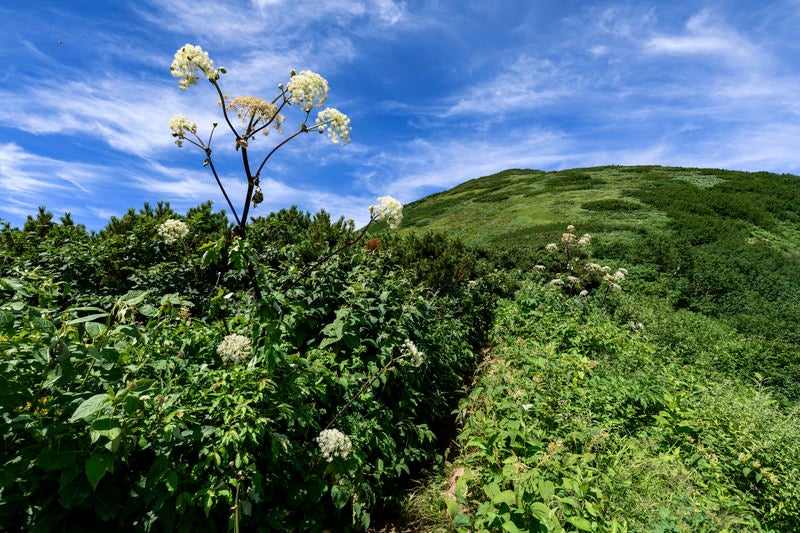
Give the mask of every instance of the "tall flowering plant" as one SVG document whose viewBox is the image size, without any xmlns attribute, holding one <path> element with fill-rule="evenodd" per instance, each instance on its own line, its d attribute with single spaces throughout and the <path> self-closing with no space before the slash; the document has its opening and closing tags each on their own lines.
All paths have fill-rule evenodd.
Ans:
<svg viewBox="0 0 800 533">
<path fill-rule="evenodd" d="M 182 115 L 174 115 L 170 122 L 170 128 L 176 144 L 181 147 L 185 141 L 194 145 L 205 153 L 204 165 L 209 167 L 235 219 L 237 235 L 244 238 L 249 209 L 263 202 L 264 196 L 259 182 L 267 163 L 276 151 L 293 139 L 307 132 L 326 133 L 333 143 L 345 145 L 350 141 L 351 126 L 348 116 L 333 107 L 324 107 L 329 91 L 328 82 L 320 75 L 311 71 L 291 72 L 287 83 L 278 85 L 278 94 L 270 100 L 248 95 L 236 96 L 226 95 L 221 88 L 220 79 L 226 70 L 215 66 L 214 62 L 201 47 L 187 43 L 176 52 L 171 67 L 171 74 L 179 80 L 179 88 L 184 91 L 197 83 L 201 76 L 209 81 L 218 94 L 224 125 L 233 133 L 235 148 L 240 154 L 247 183 L 247 191 L 241 214 L 235 207 L 223 185 L 212 155 L 212 144 L 214 133 L 220 123 L 214 122 L 206 140 L 199 135 L 197 125 Z M 266 136 L 276 133 L 283 136 L 262 157 L 252 158 L 251 150 L 253 141 L 260 135 Z M 296 130 L 288 134 L 283 130 L 287 119 L 282 113 L 288 106 L 298 106 L 304 115 Z M 311 113 L 316 109 L 320 109 L 313 118 Z"/>
<path fill-rule="evenodd" d="M 179 89 L 185 90 L 194 85 L 203 77 L 209 81 L 218 95 L 224 125 L 234 135 L 234 148 L 240 155 L 248 189 L 240 212 L 235 206 L 223 184 L 213 158 L 212 143 L 219 122 L 214 122 L 207 138 L 201 137 L 196 123 L 179 114 L 172 117 L 169 126 L 177 146 L 182 147 L 185 142 L 194 145 L 204 153 L 203 165 L 209 167 L 235 219 L 234 235 L 240 239 L 246 238 L 248 212 L 264 201 L 264 194 L 259 182 L 269 159 L 282 147 L 300 135 L 310 132 L 326 133 L 332 143 L 344 145 L 350 142 L 350 118 L 334 107 L 324 107 L 329 93 L 328 81 L 316 72 L 292 70 L 287 83 L 278 85 L 277 95 L 270 100 L 248 95 L 230 96 L 222 91 L 220 79 L 227 69 L 217 67 L 206 51 L 196 45 L 186 44 L 175 53 L 171 68 L 172 75 L 178 79 Z M 379 204 L 371 206 L 369 223 L 356 238 L 346 237 L 344 245 L 304 270 L 300 278 L 348 247 L 361 240 L 366 234 L 367 229 L 373 222 L 385 220 L 392 229 L 396 228 L 402 219 L 402 204 L 393 198 L 387 196 L 378 198 Z M 259 157 L 252 157 L 253 144 L 258 136 L 279 135 L 278 140 Z M 290 106 L 295 106 L 301 110 L 302 119 L 298 127 L 290 133 L 285 132 L 287 121 L 283 112 Z M 235 245 L 231 248 L 234 253 L 246 248 Z M 260 292 L 257 283 L 252 279 L 256 295 Z M 318 108 L 316 115 L 311 114 Z"/>
</svg>

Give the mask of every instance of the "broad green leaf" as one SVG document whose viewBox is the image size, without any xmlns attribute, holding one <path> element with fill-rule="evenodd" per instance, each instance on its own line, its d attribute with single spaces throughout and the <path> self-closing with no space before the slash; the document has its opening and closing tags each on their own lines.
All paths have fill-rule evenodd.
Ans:
<svg viewBox="0 0 800 533">
<path fill-rule="evenodd" d="M 505 490 L 493 496 L 491 500 L 494 505 L 498 505 L 504 503 L 510 506 L 514 505 L 516 502 L 516 496 L 514 491 L 509 490 Z"/>
<path fill-rule="evenodd" d="M 541 502 L 535 502 L 530 505 L 531 514 L 541 522 L 543 522 L 548 518 L 550 511 L 549 507 L 545 504 Z"/>
<path fill-rule="evenodd" d="M 350 491 L 345 487 L 338 485 L 333 485 L 331 488 L 331 498 L 335 507 L 338 509 L 342 509 L 346 505 L 350 498 Z"/>
<path fill-rule="evenodd" d="M 65 322 L 65 324 L 69 325 L 73 325 L 82 323 L 91 322 L 98 319 L 104 319 L 108 317 L 108 313 L 104 312 L 102 313 L 98 313 L 81 317 Z"/>
<path fill-rule="evenodd" d="M 154 317 L 157 313 L 157 309 L 151 304 L 146 303 L 138 307 L 138 311 L 143 315 L 147 317 Z"/>
<path fill-rule="evenodd" d="M 85 471 L 88 480 L 94 489 L 96 490 L 98 484 L 107 472 L 111 470 L 113 463 L 112 458 L 106 455 L 95 454 L 95 455 L 90 456 L 86 463 Z"/>
<path fill-rule="evenodd" d="M 108 394 L 98 394 L 89 398 L 80 404 L 76 410 L 70 418 L 70 422 L 74 422 L 80 419 L 84 419 L 93 415 L 102 409 L 109 402 L 109 398 Z"/>
<path fill-rule="evenodd" d="M 570 523 L 580 530 L 585 531 L 592 531 L 592 523 L 588 520 L 582 517 L 578 516 L 574 516 L 572 517 L 567 517 L 566 521 Z"/>
<path fill-rule="evenodd" d="M 508 531 L 510 533 L 522 533 L 523 530 L 520 530 L 513 522 L 509 521 L 505 521 L 502 526 L 504 531 Z"/>
<path fill-rule="evenodd" d="M 75 451 L 67 451 L 55 450 L 51 448 L 44 448 L 35 460 L 37 466 L 48 471 L 62 470 L 74 463 L 78 455 Z"/>
<path fill-rule="evenodd" d="M 121 425 L 117 419 L 110 417 L 101 417 L 94 420 L 91 425 L 91 429 L 95 431 L 101 435 L 113 440 L 120 436 L 122 432 Z"/>
<path fill-rule="evenodd" d="M 179 480 L 177 472 L 172 469 L 165 477 L 165 482 L 170 493 L 171 494 L 177 491 L 179 484 Z"/>
<path fill-rule="evenodd" d="M 100 335 L 105 331 L 106 327 L 105 325 L 97 322 L 87 322 L 84 326 L 88 335 L 93 339 L 97 338 Z"/>
</svg>

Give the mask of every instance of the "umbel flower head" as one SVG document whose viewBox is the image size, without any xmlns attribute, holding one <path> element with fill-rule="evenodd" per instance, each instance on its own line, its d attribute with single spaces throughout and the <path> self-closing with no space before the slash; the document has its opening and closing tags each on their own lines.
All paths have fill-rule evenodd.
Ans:
<svg viewBox="0 0 800 533">
<path fill-rule="evenodd" d="M 181 148 L 187 131 L 195 135 L 197 131 L 197 123 L 190 123 L 184 115 L 176 114 L 170 120 L 169 125 L 172 135 L 175 139 L 175 144 Z"/>
<path fill-rule="evenodd" d="M 224 73 L 224 69 L 217 70 L 208 55 L 200 46 L 192 45 L 187 43 L 175 53 L 170 69 L 173 77 L 179 78 L 179 85 L 180 89 L 184 90 L 195 84 L 199 80 L 198 69 L 202 71 L 209 81 L 214 81 L 218 79 L 220 71 Z"/>
<path fill-rule="evenodd" d="M 187 235 L 189 231 L 187 225 L 182 221 L 175 219 L 168 219 L 160 225 L 157 230 L 158 235 L 168 244 L 173 244 Z"/>
<path fill-rule="evenodd" d="M 322 431 L 316 439 L 322 454 L 327 462 L 332 462 L 334 458 L 338 457 L 344 459 L 348 457 L 352 449 L 352 444 L 349 437 L 337 429 L 327 429 Z"/>
<path fill-rule="evenodd" d="M 306 113 L 315 107 L 322 107 L 327 99 L 329 88 L 328 83 L 323 77 L 316 73 L 309 71 L 303 71 L 293 75 L 287 85 L 287 90 L 290 94 L 290 103 L 300 106 Z"/>
<path fill-rule="evenodd" d="M 226 336 L 217 348 L 217 352 L 225 363 L 240 364 L 244 363 L 249 359 L 251 351 L 251 343 L 249 338 L 238 334 L 231 334 Z"/>
<path fill-rule="evenodd" d="M 277 113 L 277 108 L 275 105 L 255 96 L 239 96 L 231 98 L 226 105 L 226 109 L 236 112 L 242 123 L 245 128 L 249 127 L 254 129 L 263 124 L 269 124 L 275 128 L 278 133 L 282 131 L 281 126 L 284 120 L 284 116 Z M 262 131 L 266 136 L 269 132 L 269 128 L 264 128 Z"/>
<path fill-rule="evenodd" d="M 370 206 L 370 214 L 376 221 L 385 220 L 391 229 L 397 228 L 401 222 L 403 217 L 403 205 L 395 199 L 389 196 L 378 197 L 379 204 L 377 205 Z"/>
<path fill-rule="evenodd" d="M 413 341 L 406 339 L 403 344 L 401 357 L 409 364 L 415 367 L 421 366 L 424 361 L 424 353 L 417 348 Z"/>
<path fill-rule="evenodd" d="M 350 119 L 344 114 L 334 108 L 327 108 L 318 113 L 317 122 L 320 123 L 319 129 L 320 133 L 327 129 L 328 135 L 331 141 L 335 144 L 341 140 L 343 146 L 350 142 L 350 132 L 352 129 L 350 125 Z"/>
</svg>

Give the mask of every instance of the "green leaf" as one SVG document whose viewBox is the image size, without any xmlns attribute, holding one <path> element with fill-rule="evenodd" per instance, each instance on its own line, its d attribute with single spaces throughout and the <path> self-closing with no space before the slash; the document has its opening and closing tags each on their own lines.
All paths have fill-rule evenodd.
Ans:
<svg viewBox="0 0 800 533">
<path fill-rule="evenodd" d="M 95 431 L 101 435 L 113 440 L 120 436 L 122 432 L 121 425 L 117 419 L 110 417 L 102 417 L 94 420 L 91 425 L 91 429 Z"/>
<path fill-rule="evenodd" d="M 74 463 L 78 454 L 73 451 L 62 451 L 49 448 L 45 448 L 38 456 L 35 461 L 37 466 L 48 471 L 62 470 Z"/>
<path fill-rule="evenodd" d="M 548 517 L 550 513 L 549 507 L 545 504 L 541 502 L 535 502 L 530 505 L 531 512 L 535 518 L 541 522 L 544 522 Z"/>
<path fill-rule="evenodd" d="M 165 482 L 170 493 L 171 494 L 175 493 L 179 486 L 179 480 L 177 472 L 172 469 L 165 477 Z"/>
<path fill-rule="evenodd" d="M 85 328 L 88 335 L 93 339 L 97 338 L 99 336 L 105 331 L 106 327 L 105 325 L 100 323 L 94 322 L 88 322 L 85 324 Z"/>
<path fill-rule="evenodd" d="M 552 500 L 554 496 L 555 492 L 555 486 L 550 480 L 544 480 L 539 482 L 539 492 L 543 500 L 548 501 Z"/>
<path fill-rule="evenodd" d="M 522 529 L 521 531 L 513 522 L 509 521 L 505 521 L 502 526 L 504 531 L 508 531 L 510 533 L 522 533 Z"/>
<path fill-rule="evenodd" d="M 456 516 L 453 521 L 453 525 L 456 527 L 469 527 L 471 524 L 470 517 L 465 514 L 461 513 Z"/>
<path fill-rule="evenodd" d="M 0 310 L 0 332 L 10 337 L 14 334 L 14 315 L 9 312 L 4 310 Z"/>
<path fill-rule="evenodd" d="M 95 414 L 107 405 L 109 401 L 108 394 L 98 394 L 89 398 L 80 404 L 68 421 L 74 422 L 80 419 L 85 419 Z"/>
<path fill-rule="evenodd" d="M 575 516 L 566 518 L 566 521 L 570 523 L 580 530 L 585 531 L 592 531 L 592 523 L 588 520 L 582 517 L 578 516 Z"/>
<path fill-rule="evenodd" d="M 331 496 L 334 506 L 338 509 L 342 509 L 346 505 L 350 498 L 350 491 L 345 487 L 338 485 L 333 485 L 331 488 Z"/>
<path fill-rule="evenodd" d="M 138 311 L 143 315 L 147 317 L 154 317 L 157 313 L 157 309 L 151 304 L 146 303 L 138 307 Z"/>
<path fill-rule="evenodd" d="M 88 480 L 94 489 L 96 490 L 98 484 L 105 474 L 112 469 L 113 463 L 112 458 L 106 455 L 95 454 L 95 455 L 90 456 L 86 463 L 85 471 Z"/>
<path fill-rule="evenodd" d="M 102 313 L 98 313 L 81 317 L 65 322 L 66 325 L 73 325 L 82 323 L 91 322 L 98 319 L 104 319 L 108 317 L 108 313 L 104 312 Z"/>
<path fill-rule="evenodd" d="M 493 496 L 491 500 L 493 505 L 498 505 L 504 503 L 510 506 L 516 505 L 516 496 L 514 491 L 509 490 L 505 490 Z"/>
</svg>

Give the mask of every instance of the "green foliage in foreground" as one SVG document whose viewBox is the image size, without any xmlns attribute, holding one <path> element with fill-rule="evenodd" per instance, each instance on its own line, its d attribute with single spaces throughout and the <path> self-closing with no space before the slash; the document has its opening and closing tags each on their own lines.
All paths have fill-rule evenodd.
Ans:
<svg viewBox="0 0 800 533">
<path fill-rule="evenodd" d="M 526 282 L 514 300 L 500 306 L 494 330 L 495 347 L 482 364 L 474 387 L 459 409 L 464 425 L 458 440 L 461 451 L 446 480 L 419 499 L 442 507 L 441 515 L 420 527 L 430 530 L 487 531 L 656 531 L 660 532 L 793 531 L 800 529 L 800 409 L 784 409 L 762 388 L 715 372 L 701 364 L 687 366 L 668 340 L 637 325 L 620 325 L 598 304 L 596 296 L 566 299 L 557 288 Z M 695 340 L 700 332 L 685 329 L 680 336 Z"/>
<path fill-rule="evenodd" d="M 226 224 L 206 215 L 184 220 L 190 233 L 177 243 L 164 243 L 155 231 L 164 218 L 177 216 L 166 209 L 133 212 L 96 236 L 63 225 L 3 231 L 2 245 L 16 253 L 4 256 L 0 280 L 0 523 L 12 531 L 82 531 L 108 528 L 139 531 L 309 530 L 366 528 L 374 512 L 391 505 L 410 475 L 433 460 L 449 439 L 450 413 L 461 395 L 461 383 L 475 368 L 472 344 L 489 327 L 495 284 L 462 249 L 448 245 L 414 255 L 403 240 L 371 247 L 353 247 L 308 271 L 307 266 L 353 237 L 351 227 L 322 213 L 313 217 L 292 209 L 251 222 L 249 241 L 233 240 Z M 442 295 L 421 281 L 423 276 L 442 277 L 423 265 L 448 265 L 479 279 L 468 285 L 466 277 Z M 326 458 L 316 439 L 326 427 L 346 434 L 352 447 Z M 218 345 L 234 333 L 250 343 L 240 363 L 222 358 Z M 120 276 L 104 284 L 102 264 L 112 263 Z M 415 363 L 406 351 L 410 340 L 425 357 Z M 76 267 L 59 264 L 58 256 L 67 252 Z M 253 293 L 250 275 L 256 275 L 261 298 Z"/>
</svg>

